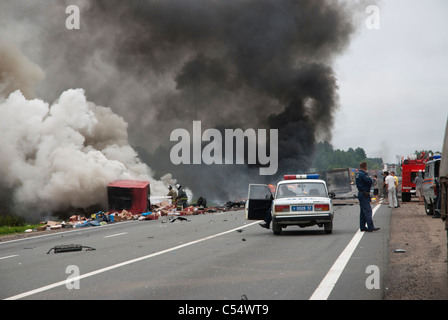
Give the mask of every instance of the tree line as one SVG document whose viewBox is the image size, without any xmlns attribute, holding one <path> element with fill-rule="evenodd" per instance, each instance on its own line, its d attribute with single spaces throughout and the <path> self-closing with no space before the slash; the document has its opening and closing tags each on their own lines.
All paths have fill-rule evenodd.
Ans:
<svg viewBox="0 0 448 320">
<path fill-rule="evenodd" d="M 323 171 L 341 168 L 358 168 L 361 161 L 367 162 L 368 168 L 375 170 L 382 170 L 383 161 L 382 158 L 368 158 L 363 148 L 358 147 L 357 149 L 350 148 L 346 151 L 338 149 L 334 150 L 332 145 L 328 142 L 318 142 L 316 145 L 316 149 L 314 163 L 313 167 L 318 171 Z"/>
</svg>

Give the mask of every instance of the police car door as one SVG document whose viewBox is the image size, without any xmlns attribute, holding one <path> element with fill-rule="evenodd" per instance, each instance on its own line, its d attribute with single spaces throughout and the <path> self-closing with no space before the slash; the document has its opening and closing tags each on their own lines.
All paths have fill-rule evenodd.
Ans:
<svg viewBox="0 0 448 320">
<path fill-rule="evenodd" d="M 248 197 L 245 208 L 247 220 L 264 220 L 267 211 L 271 205 L 273 197 L 272 193 L 268 185 L 260 184 L 250 184 L 249 186 Z"/>
</svg>

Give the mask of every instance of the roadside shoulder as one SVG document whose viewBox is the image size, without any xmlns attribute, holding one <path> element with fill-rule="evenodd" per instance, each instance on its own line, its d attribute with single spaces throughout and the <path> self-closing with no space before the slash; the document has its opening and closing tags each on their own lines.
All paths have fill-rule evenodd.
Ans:
<svg viewBox="0 0 448 320">
<path fill-rule="evenodd" d="M 447 244 L 447 234 L 441 219 L 436 219 L 425 214 L 424 207 L 415 201 L 401 203 L 401 207 L 392 209 L 391 219 L 389 249 L 389 261 L 387 274 L 385 282 L 385 300 L 448 300 Z"/>
</svg>

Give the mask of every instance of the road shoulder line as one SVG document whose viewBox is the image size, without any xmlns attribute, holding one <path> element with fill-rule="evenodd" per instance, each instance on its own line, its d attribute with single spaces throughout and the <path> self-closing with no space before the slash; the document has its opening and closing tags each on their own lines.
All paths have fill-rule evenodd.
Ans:
<svg viewBox="0 0 448 320">
<path fill-rule="evenodd" d="M 308 300 L 327 300 L 340 276 L 345 268 L 353 253 L 357 247 L 365 232 L 358 230 L 353 237 L 349 243 L 336 260 L 326 275 L 321 282 L 312 295 Z M 381 205 L 382 204 L 378 204 L 372 211 L 372 218 L 374 215 Z"/>
</svg>

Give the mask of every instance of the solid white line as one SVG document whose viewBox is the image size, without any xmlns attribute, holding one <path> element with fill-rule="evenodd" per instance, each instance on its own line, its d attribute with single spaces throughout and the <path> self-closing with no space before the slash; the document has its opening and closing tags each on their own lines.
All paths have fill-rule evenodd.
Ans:
<svg viewBox="0 0 448 320">
<path fill-rule="evenodd" d="M 255 224 L 259 223 L 261 221 L 255 221 L 255 222 L 234 228 L 233 229 L 216 234 L 196 240 L 161 251 L 137 258 L 123 262 L 100 269 L 91 272 L 75 277 L 71 277 L 65 280 L 61 281 L 39 288 L 16 295 L 10 297 L 3 300 L 16 300 L 42 292 L 46 291 L 59 286 L 65 285 L 66 283 L 70 283 L 108 271 L 127 265 L 144 260 L 176 250 L 195 244 L 211 239 L 218 237 L 225 234 L 233 232 L 240 229 L 248 227 Z"/>
<path fill-rule="evenodd" d="M 111 234 L 113 235 L 104 236 L 104 238 L 106 238 L 118 236 L 123 235 L 129 233 L 127 232 L 121 232 L 123 233 Z"/>
<path fill-rule="evenodd" d="M 350 259 L 358 244 L 365 233 L 359 230 L 355 234 L 350 242 L 343 251 L 337 259 L 326 275 L 321 282 L 312 295 L 309 300 L 326 300 L 329 296 L 343 271 L 346 265 Z M 380 203 L 372 210 L 372 218 L 380 206 Z"/>
<path fill-rule="evenodd" d="M 9 255 L 11 256 L 0 257 L 0 260 L 14 257 L 17 257 L 19 255 Z"/>
</svg>

